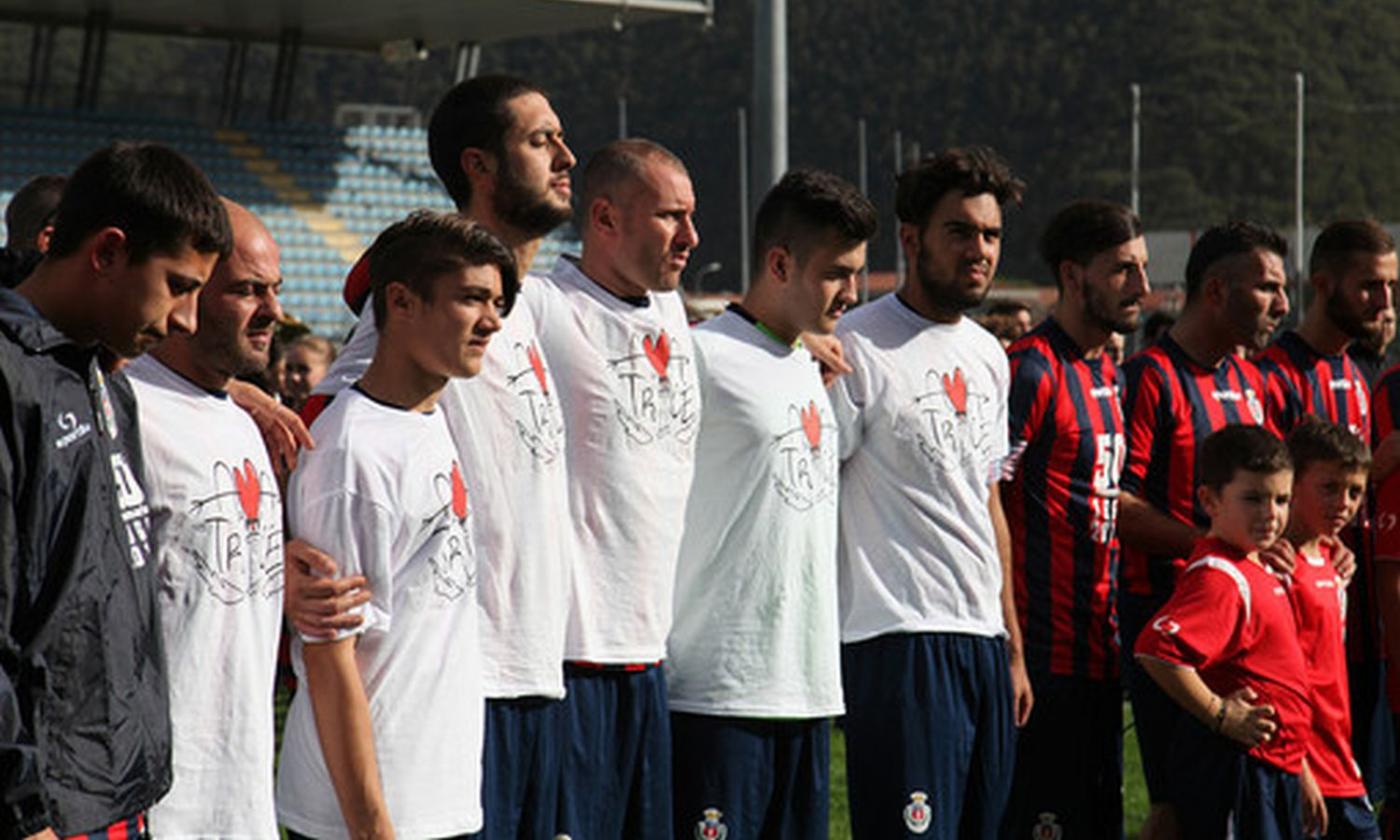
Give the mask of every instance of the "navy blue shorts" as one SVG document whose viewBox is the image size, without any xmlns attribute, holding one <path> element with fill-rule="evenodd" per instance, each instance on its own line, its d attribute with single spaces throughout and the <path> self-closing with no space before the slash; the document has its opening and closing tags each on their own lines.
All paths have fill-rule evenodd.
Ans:
<svg viewBox="0 0 1400 840">
<path fill-rule="evenodd" d="M 768 840 L 828 840 L 830 719 L 774 720 L 671 713 L 675 820 L 674 838 L 685 840 L 707 836 L 706 830 L 724 828 L 729 838 L 764 838 Z"/>
<path fill-rule="evenodd" d="M 562 708 L 565 734 L 557 831 L 582 840 L 629 840 L 667 837 L 672 828 L 671 738 L 664 672 L 659 663 L 641 670 L 601 669 L 565 663 L 566 696 Z"/>
<path fill-rule="evenodd" d="M 1328 830 L 1324 840 L 1380 840 L 1381 836 L 1379 825 L 1373 810 L 1365 797 L 1326 798 L 1328 814 Z"/>
<path fill-rule="evenodd" d="M 1171 741 L 1168 770 L 1170 780 L 1168 800 L 1174 807 L 1181 837 L 1205 840 L 1223 840 L 1231 836 L 1261 840 L 1302 840 L 1301 796 L 1298 777 L 1251 757 L 1235 742 L 1211 732 L 1199 722 L 1183 713 Z"/>
<path fill-rule="evenodd" d="M 482 835 L 485 840 L 530 840 L 554 837 L 561 768 L 563 729 L 562 701 L 538 697 L 487 699 L 485 715 L 482 794 L 484 818 Z"/>
<path fill-rule="evenodd" d="M 1122 679 L 1132 705 L 1135 733 L 1138 742 L 1144 776 L 1150 802 L 1162 803 L 1167 801 L 1170 782 L 1166 772 L 1173 735 L 1185 715 L 1177 704 L 1168 697 L 1137 662 L 1132 652 L 1139 633 L 1166 600 L 1121 593 L 1118 604 L 1119 625 L 1122 644 Z"/>
<path fill-rule="evenodd" d="M 842 661 L 846 704 L 847 768 L 853 840 L 891 840 L 895 838 L 997 838 L 1004 813 L 1014 770 L 1015 734 L 1012 691 L 1004 639 L 962 634 L 889 634 L 842 647 Z"/>
<path fill-rule="evenodd" d="M 1012 838 L 1055 836 L 1052 829 L 1059 826 L 1064 837 L 1121 840 L 1123 833 L 1122 786 L 1122 690 L 1117 680 L 1093 680 L 1085 678 L 1045 674 L 1031 677 L 1035 701 L 1029 723 L 1018 733 L 1015 774 L 1003 835 Z"/>
<path fill-rule="evenodd" d="M 1353 753 L 1372 801 L 1378 801 L 1386 796 L 1387 780 L 1396 758 L 1396 735 L 1386 693 L 1386 663 L 1379 659 L 1348 660 Z"/>
</svg>

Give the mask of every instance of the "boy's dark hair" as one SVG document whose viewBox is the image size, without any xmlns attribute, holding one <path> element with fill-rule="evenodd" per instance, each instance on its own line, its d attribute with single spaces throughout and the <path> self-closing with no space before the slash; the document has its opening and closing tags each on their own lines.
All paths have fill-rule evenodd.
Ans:
<svg viewBox="0 0 1400 840">
<path fill-rule="evenodd" d="M 432 301 L 434 281 L 443 275 L 471 266 L 495 265 L 500 271 L 505 306 L 500 315 L 505 316 L 513 306 L 519 286 L 517 266 L 512 252 L 493 235 L 481 227 L 455 213 L 439 213 L 425 210 L 415 212 L 381 232 L 369 249 L 368 256 L 375 319 L 381 327 L 386 323 L 387 313 L 386 289 L 390 283 L 402 283 L 425 301 Z"/>
<path fill-rule="evenodd" d="M 1187 296 L 1188 301 L 1196 298 L 1212 268 L 1225 259 L 1261 250 L 1275 253 L 1282 259 L 1287 258 L 1288 248 L 1287 241 L 1273 229 L 1263 225 L 1247 221 L 1235 221 L 1207 229 L 1196 242 L 1191 250 L 1185 272 Z"/>
<path fill-rule="evenodd" d="M 438 103 L 430 119 L 428 134 L 429 157 L 435 173 L 459 210 L 467 210 L 471 200 L 471 182 L 461 168 L 461 153 L 468 148 L 480 148 L 500 158 L 504 153 L 504 136 L 512 126 L 512 118 L 506 103 L 515 98 L 532 92 L 548 97 L 543 89 L 524 79 L 503 75 L 487 75 L 461 82 L 448 91 Z"/>
<path fill-rule="evenodd" d="M 617 202 L 616 190 L 621 186 L 638 182 L 645 176 L 647 163 L 654 160 L 670 166 L 682 173 L 689 174 L 686 166 L 677 155 L 661 144 L 645 138 L 627 138 L 610 142 L 599 149 L 591 156 L 583 171 L 579 210 L 584 221 L 579 228 L 587 230 L 587 218 L 594 201 L 601 197 Z"/>
<path fill-rule="evenodd" d="M 1097 254 L 1142 236 L 1143 229 L 1140 219 L 1130 208 L 1114 202 L 1099 200 L 1086 199 L 1073 202 L 1056 213 L 1043 233 L 1040 243 L 1040 255 L 1049 268 L 1057 286 L 1061 283 L 1059 272 L 1060 264 L 1067 260 L 1082 266 L 1088 264 Z"/>
<path fill-rule="evenodd" d="M 768 193 L 759 208 L 755 224 L 753 266 L 755 274 L 761 275 L 768 251 L 775 247 L 788 248 L 801 263 L 818 240 L 833 236 L 852 248 L 867 241 L 876 233 L 879 217 L 873 205 L 854 185 L 831 173 L 813 169 L 790 170 Z"/>
<path fill-rule="evenodd" d="M 232 233 L 224 206 L 205 174 L 175 150 L 157 144 L 117 142 L 98 151 L 82 162 L 69 178 L 57 210 L 48 255 L 61 258 L 75 253 L 87 237 L 109 226 L 122 230 L 126 237 L 126 249 L 131 261 L 139 264 L 154 254 L 175 255 L 188 246 L 200 254 L 217 254 L 222 260 L 232 252 Z"/>
<path fill-rule="evenodd" d="M 1197 458 L 1200 485 L 1217 491 L 1232 480 L 1240 470 L 1270 474 L 1292 469 L 1288 447 L 1274 434 L 1261 426 L 1234 424 L 1224 427 L 1208 436 L 1202 443 Z"/>
<path fill-rule="evenodd" d="M 1314 242 L 1309 262 L 1309 274 L 1324 273 L 1335 274 L 1345 271 L 1354 257 L 1360 254 L 1377 256 L 1396 252 L 1396 243 L 1383 226 L 1371 219 L 1334 221 L 1321 231 Z"/>
<path fill-rule="evenodd" d="M 1345 427 L 1325 421 L 1314 416 L 1308 416 L 1288 435 L 1287 445 L 1296 472 L 1300 474 L 1308 467 L 1318 462 L 1334 462 L 1348 470 L 1369 471 L 1372 461 L 1370 449 L 1364 441 Z"/>
<path fill-rule="evenodd" d="M 12 196 L 5 210 L 5 222 L 7 233 L 7 248 L 37 250 L 37 239 L 44 228 L 53 223 L 67 179 L 66 175 L 48 174 L 36 176 L 28 181 Z"/>
<path fill-rule="evenodd" d="M 899 221 L 923 229 L 934 208 L 946 193 L 955 189 L 970 197 L 989 192 L 1000 205 L 1020 204 L 1026 184 L 1014 176 L 1006 162 L 992 149 L 980 146 L 964 148 L 952 148 L 925 159 L 897 176 L 895 208 Z"/>
</svg>

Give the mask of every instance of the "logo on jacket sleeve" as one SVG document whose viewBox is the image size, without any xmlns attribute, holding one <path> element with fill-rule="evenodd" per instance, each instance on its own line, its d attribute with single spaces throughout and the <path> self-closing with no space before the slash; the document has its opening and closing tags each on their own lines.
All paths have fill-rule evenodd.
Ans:
<svg viewBox="0 0 1400 840">
<path fill-rule="evenodd" d="M 728 828 L 721 820 L 723 815 L 721 811 L 715 808 L 708 808 L 703 811 L 703 819 L 697 822 L 694 834 L 695 840 L 726 840 L 728 833 Z"/>
<path fill-rule="evenodd" d="M 1063 833 L 1063 829 L 1058 823 L 1056 814 L 1049 812 L 1038 814 L 1038 823 L 1032 827 L 1031 834 L 1032 840 L 1061 840 Z"/>
<path fill-rule="evenodd" d="M 904 808 L 903 817 L 906 827 L 911 833 L 922 834 L 927 831 L 931 823 L 931 806 L 927 803 L 928 795 L 922 791 L 913 791 L 910 796 L 910 801 Z"/>
</svg>

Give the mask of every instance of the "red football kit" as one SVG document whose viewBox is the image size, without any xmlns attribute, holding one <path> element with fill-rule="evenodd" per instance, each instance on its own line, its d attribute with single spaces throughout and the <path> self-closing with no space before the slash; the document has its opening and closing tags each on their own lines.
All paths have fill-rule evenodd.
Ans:
<svg viewBox="0 0 1400 840">
<path fill-rule="evenodd" d="M 1248 750 L 1250 756 L 1286 772 L 1300 774 L 1311 724 L 1310 692 L 1287 583 L 1232 545 L 1210 537 L 1197 543 L 1171 597 L 1138 638 L 1134 653 L 1195 670 L 1216 694 L 1225 697 L 1247 686 L 1258 694 L 1254 703 L 1274 706 L 1279 727 L 1276 736 Z"/>
<path fill-rule="evenodd" d="M 1299 644 L 1307 666 L 1307 675 L 1312 691 L 1313 714 L 1307 753 L 1310 768 L 1323 795 L 1330 798 L 1349 798 L 1366 795 L 1366 788 L 1351 748 L 1351 721 L 1348 676 L 1344 639 L 1346 588 L 1333 567 L 1333 551 L 1323 545 L 1318 556 L 1299 554 L 1293 575 L 1291 591 Z"/>
</svg>

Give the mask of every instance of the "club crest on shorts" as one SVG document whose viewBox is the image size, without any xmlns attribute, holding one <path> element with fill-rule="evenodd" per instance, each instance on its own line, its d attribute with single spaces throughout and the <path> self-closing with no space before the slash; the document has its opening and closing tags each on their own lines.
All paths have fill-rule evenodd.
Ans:
<svg viewBox="0 0 1400 840">
<path fill-rule="evenodd" d="M 721 820 L 723 813 L 717 808 L 706 808 L 703 812 L 703 819 L 697 822 L 694 834 L 695 840 L 726 840 L 728 832 L 728 828 Z"/>
<path fill-rule="evenodd" d="M 922 791 L 913 791 L 910 796 L 910 801 L 903 810 L 904 823 L 909 831 L 916 834 L 924 834 L 928 829 L 931 822 L 931 808 L 927 801 L 928 795 Z"/>
<path fill-rule="evenodd" d="M 1062 827 L 1057 823 L 1057 814 L 1050 812 L 1038 814 L 1038 822 L 1031 830 L 1032 840 L 1061 840 L 1063 833 Z"/>
</svg>

